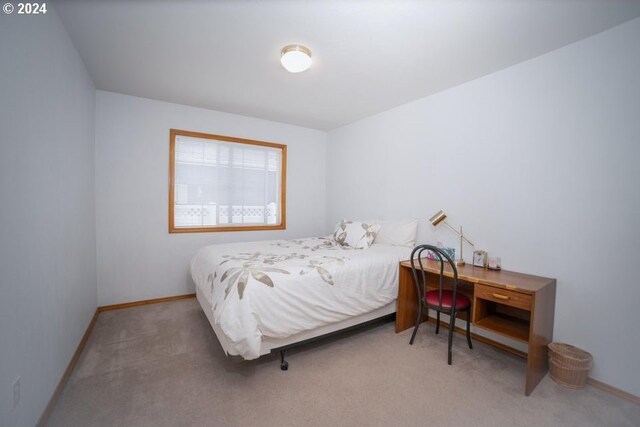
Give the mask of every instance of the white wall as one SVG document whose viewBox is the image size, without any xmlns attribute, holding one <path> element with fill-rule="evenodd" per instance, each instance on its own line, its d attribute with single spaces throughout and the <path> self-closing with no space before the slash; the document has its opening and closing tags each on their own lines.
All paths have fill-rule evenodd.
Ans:
<svg viewBox="0 0 640 427">
<path fill-rule="evenodd" d="M 229 242 L 290 238 L 321 234 L 324 230 L 325 216 L 325 179 L 326 133 L 299 127 L 213 111 L 106 92 L 98 91 L 96 102 L 96 188 L 98 276 L 98 303 L 103 305 L 190 293 L 195 291 L 189 273 L 189 263 L 196 250 L 206 245 Z M 168 173 L 170 128 L 218 134 L 287 144 L 287 229 L 278 231 L 193 233 L 168 234 Z"/>
<path fill-rule="evenodd" d="M 0 15 L 0 370 L 0 426 L 29 426 L 35 424 L 49 400 L 91 319 L 96 307 L 95 221 L 94 198 L 94 112 L 95 90 L 85 68 L 49 2 L 47 15 L 36 16 Z M 21 399 L 16 408 L 12 410 L 12 383 L 21 376 Z"/>
<path fill-rule="evenodd" d="M 591 351 L 595 360 L 592 377 L 640 396 L 640 373 L 637 366 L 640 349 L 637 328 L 640 321 L 640 287 L 634 267 L 639 257 L 640 225 L 640 18 L 618 27 L 505 70 L 332 131 L 328 137 L 327 201 L 328 205 L 326 232 L 342 217 L 421 218 L 419 242 L 457 244 L 454 234 L 444 227 L 434 230 L 426 220 L 439 209 L 444 209 L 453 225 L 462 224 L 472 242 L 503 259 L 503 268 L 558 278 L 554 339 L 571 343 Z"/>
</svg>

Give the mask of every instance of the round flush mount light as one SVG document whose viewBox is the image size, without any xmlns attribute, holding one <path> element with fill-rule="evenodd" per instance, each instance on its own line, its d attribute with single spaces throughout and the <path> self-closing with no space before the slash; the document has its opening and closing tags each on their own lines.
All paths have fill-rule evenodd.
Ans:
<svg viewBox="0 0 640 427">
<path fill-rule="evenodd" d="M 280 61 L 283 67 L 288 71 L 292 73 L 297 73 L 305 71 L 310 67 L 312 62 L 311 57 L 311 52 L 307 47 L 300 45 L 288 45 L 283 48 L 281 52 L 281 57 Z"/>
</svg>

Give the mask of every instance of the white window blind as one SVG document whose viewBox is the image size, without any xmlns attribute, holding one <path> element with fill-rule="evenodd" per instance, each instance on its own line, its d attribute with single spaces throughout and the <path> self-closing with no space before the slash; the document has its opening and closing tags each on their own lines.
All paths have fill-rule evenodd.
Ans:
<svg viewBox="0 0 640 427">
<path fill-rule="evenodd" d="M 174 147 L 175 151 L 174 178 L 174 228 L 280 225 L 282 220 L 281 204 L 282 166 L 283 150 L 280 148 L 180 135 L 176 135 Z"/>
</svg>

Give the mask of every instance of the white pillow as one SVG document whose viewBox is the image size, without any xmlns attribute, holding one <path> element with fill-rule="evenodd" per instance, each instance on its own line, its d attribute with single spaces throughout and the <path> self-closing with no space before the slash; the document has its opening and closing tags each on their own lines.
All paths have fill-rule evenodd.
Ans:
<svg viewBox="0 0 640 427">
<path fill-rule="evenodd" d="M 373 243 L 380 229 L 380 225 L 375 223 L 358 221 L 344 220 L 337 225 L 332 237 L 333 239 L 342 246 L 357 249 L 366 249 Z"/>
<path fill-rule="evenodd" d="M 417 233 L 418 223 L 418 219 L 410 219 L 412 220 L 389 221 L 375 221 L 380 224 L 380 229 L 375 240 L 375 244 L 387 244 L 397 246 L 413 247 L 415 244 Z"/>
</svg>

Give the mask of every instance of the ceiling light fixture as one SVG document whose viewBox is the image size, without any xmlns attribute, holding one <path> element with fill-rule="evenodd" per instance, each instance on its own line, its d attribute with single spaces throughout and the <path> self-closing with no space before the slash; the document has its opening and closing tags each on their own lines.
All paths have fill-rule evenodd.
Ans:
<svg viewBox="0 0 640 427">
<path fill-rule="evenodd" d="M 310 67 L 312 62 L 311 57 L 311 52 L 307 47 L 300 45 L 288 45 L 283 48 L 281 52 L 281 57 L 280 61 L 283 67 L 288 71 L 292 73 L 297 73 L 305 71 Z"/>
</svg>

